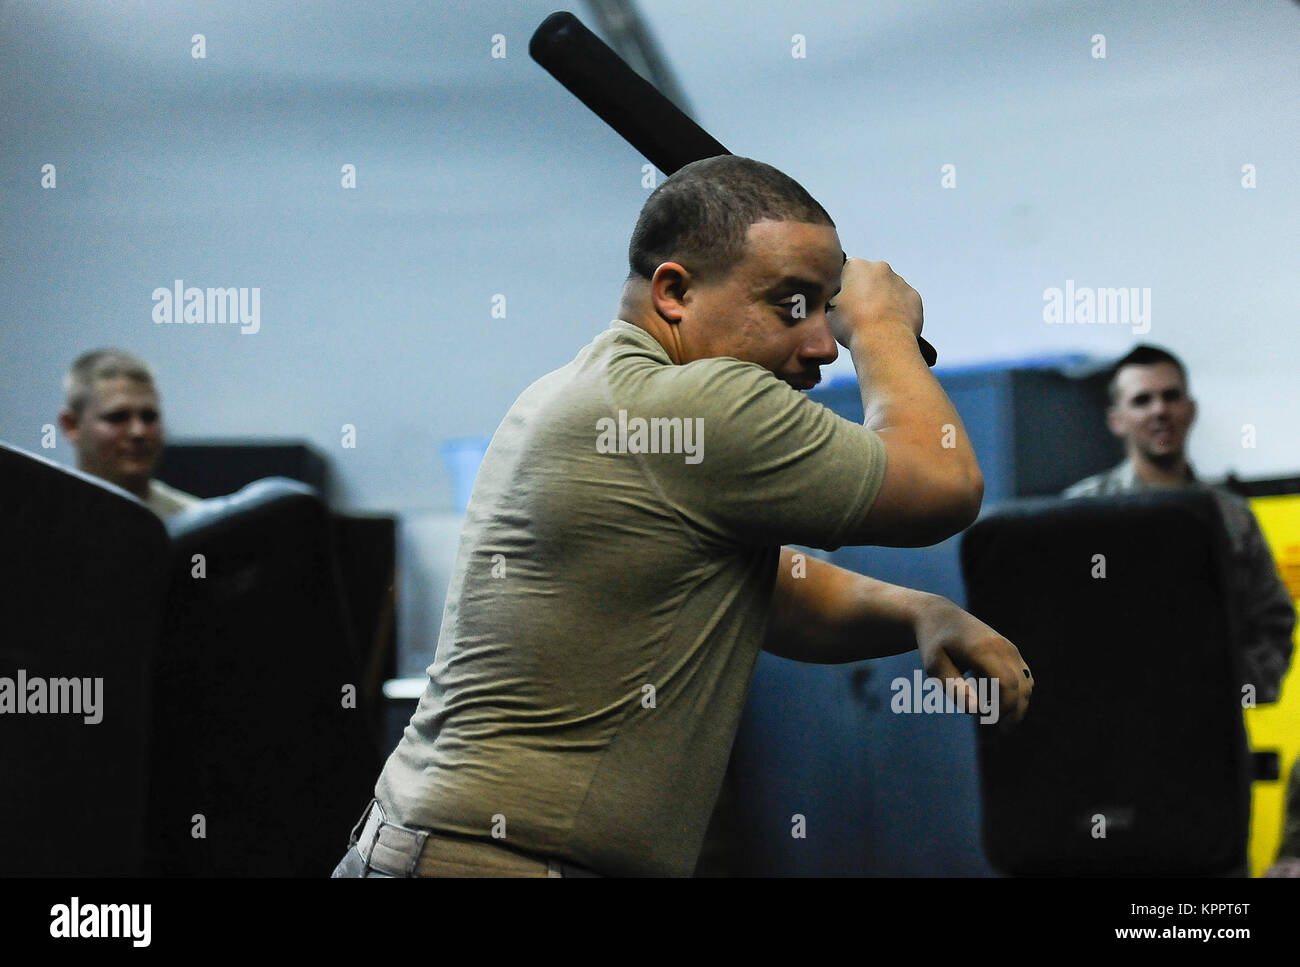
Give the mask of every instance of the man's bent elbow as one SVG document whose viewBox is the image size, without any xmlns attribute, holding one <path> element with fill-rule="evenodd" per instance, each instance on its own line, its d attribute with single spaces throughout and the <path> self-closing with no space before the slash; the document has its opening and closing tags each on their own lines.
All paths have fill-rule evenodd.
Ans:
<svg viewBox="0 0 1300 967">
<path fill-rule="evenodd" d="M 969 527 L 978 517 L 984 493 L 983 476 L 974 457 L 937 466 L 920 460 L 909 460 L 906 451 L 892 453 L 885 481 L 869 513 L 844 543 L 905 547 L 929 546 L 942 542 Z"/>
<path fill-rule="evenodd" d="M 984 480 L 977 466 L 936 488 L 937 499 L 933 503 L 928 525 L 924 529 L 928 544 L 938 543 L 960 533 L 976 521 L 981 508 L 984 490 Z"/>
<path fill-rule="evenodd" d="M 963 530 L 975 522 L 981 509 L 984 492 L 984 477 L 976 464 L 968 471 L 965 488 L 965 498 L 962 510 L 964 521 L 958 529 Z"/>
<path fill-rule="evenodd" d="M 966 529 L 977 519 L 982 505 L 984 490 L 984 478 L 973 449 L 969 445 L 950 452 L 950 459 L 929 468 L 931 479 L 927 488 L 930 507 L 931 531 L 941 533 L 935 542 L 944 540 Z"/>
<path fill-rule="evenodd" d="M 965 530 L 976 520 L 981 506 L 983 486 L 981 481 L 975 481 L 972 486 L 955 488 L 950 491 L 932 491 L 924 504 L 892 521 L 884 528 L 875 532 L 870 539 L 862 542 L 901 547 L 923 547 L 938 544 Z"/>
</svg>

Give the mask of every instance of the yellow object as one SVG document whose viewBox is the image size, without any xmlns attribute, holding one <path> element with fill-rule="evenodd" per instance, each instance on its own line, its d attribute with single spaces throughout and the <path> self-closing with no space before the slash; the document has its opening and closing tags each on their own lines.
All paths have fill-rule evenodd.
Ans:
<svg viewBox="0 0 1300 967">
<path fill-rule="evenodd" d="M 1285 806 L 1284 795 L 1289 774 L 1300 752 L 1300 654 L 1296 654 L 1283 682 L 1280 699 L 1277 703 L 1244 710 L 1244 716 L 1252 750 L 1256 752 L 1277 751 L 1280 763 L 1279 781 L 1258 781 L 1253 784 L 1249 852 L 1252 874 L 1258 876 L 1273 863 L 1280 842 Z M 1263 533 L 1273 552 L 1279 573 L 1290 590 L 1293 601 L 1300 600 L 1300 495 L 1252 498 L 1250 502 Z M 1300 641 L 1299 626 L 1296 637 Z"/>
</svg>

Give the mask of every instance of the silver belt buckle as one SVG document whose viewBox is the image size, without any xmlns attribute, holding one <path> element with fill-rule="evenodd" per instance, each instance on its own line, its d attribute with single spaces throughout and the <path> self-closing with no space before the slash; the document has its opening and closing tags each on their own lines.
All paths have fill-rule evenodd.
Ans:
<svg viewBox="0 0 1300 967">
<path fill-rule="evenodd" d="M 360 837 L 364 831 L 364 827 L 373 807 L 377 806 L 377 800 L 373 798 L 364 809 L 362 814 L 350 832 L 348 847 L 351 848 L 357 847 L 360 853 L 359 847 Z"/>
<path fill-rule="evenodd" d="M 414 877 L 428 834 L 427 830 L 413 829 L 387 821 L 382 806 L 373 798 L 363 821 L 358 823 L 362 828 L 356 847 L 365 866 L 398 877 Z M 393 833 L 382 843 L 387 851 L 397 853 L 405 862 L 401 865 L 374 861 L 374 851 L 384 838 L 385 828 Z"/>
</svg>

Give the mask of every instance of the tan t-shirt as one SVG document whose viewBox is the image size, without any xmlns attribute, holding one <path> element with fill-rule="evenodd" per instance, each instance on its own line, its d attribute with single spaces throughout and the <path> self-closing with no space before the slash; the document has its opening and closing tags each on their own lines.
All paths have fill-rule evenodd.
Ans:
<svg viewBox="0 0 1300 967">
<path fill-rule="evenodd" d="M 675 366 L 653 336 L 618 319 L 569 364 L 528 386 L 509 411 L 486 452 L 470 501 L 428 687 L 375 789 L 395 821 L 556 857 L 609 875 L 692 874 L 721 782 L 767 622 L 781 544 L 794 543 L 831 549 L 853 541 L 884 479 L 885 451 L 879 436 L 799 393 L 757 364 L 719 357 Z"/>
</svg>

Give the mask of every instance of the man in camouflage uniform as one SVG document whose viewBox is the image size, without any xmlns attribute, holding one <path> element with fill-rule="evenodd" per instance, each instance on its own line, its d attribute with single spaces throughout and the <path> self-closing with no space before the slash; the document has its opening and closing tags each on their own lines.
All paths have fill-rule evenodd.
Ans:
<svg viewBox="0 0 1300 967">
<path fill-rule="evenodd" d="M 1246 499 L 1222 487 L 1205 484 L 1196 477 L 1185 455 L 1186 438 L 1196 415 L 1196 403 L 1188 394 L 1185 368 L 1169 351 L 1141 344 L 1116 363 L 1109 388 L 1111 403 L 1106 415 L 1110 431 L 1125 441 L 1126 458 L 1117 466 L 1076 483 L 1064 492 L 1064 497 L 1100 496 L 1147 490 L 1195 486 L 1208 488 L 1218 503 L 1229 539 L 1233 564 L 1230 581 L 1243 622 L 1243 653 L 1247 683 L 1254 686 L 1256 703 L 1276 703 L 1290 662 L 1296 616 L 1290 593 L 1278 575 L 1274 559 Z"/>
</svg>

